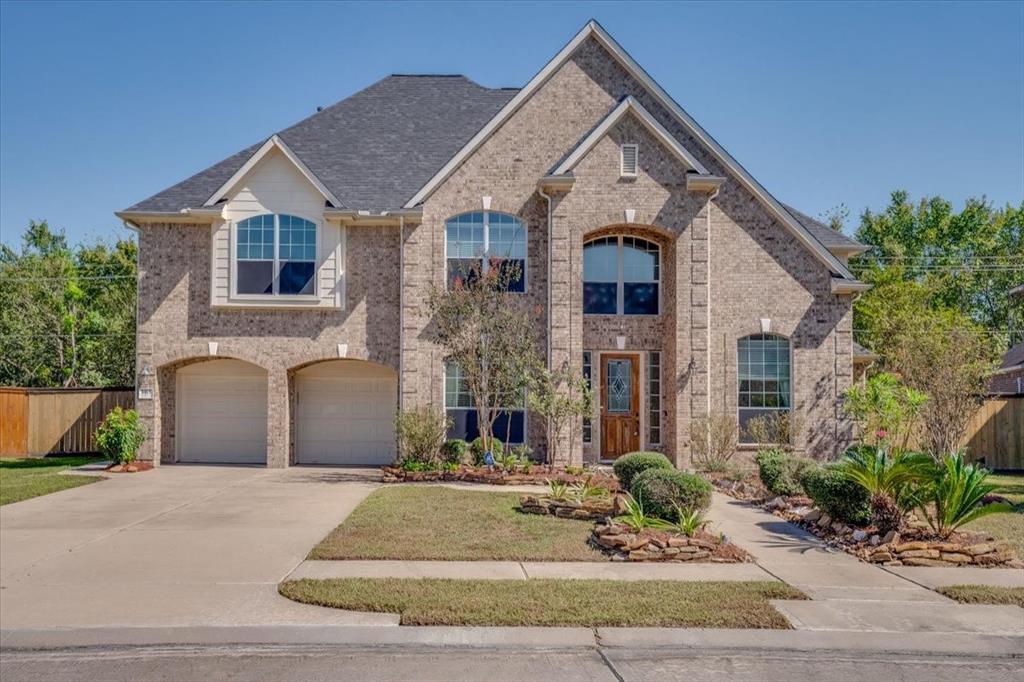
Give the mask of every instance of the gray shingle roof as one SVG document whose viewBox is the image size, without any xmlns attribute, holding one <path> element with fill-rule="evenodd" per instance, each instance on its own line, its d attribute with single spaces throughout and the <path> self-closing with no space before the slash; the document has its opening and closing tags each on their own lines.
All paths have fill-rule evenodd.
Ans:
<svg viewBox="0 0 1024 682">
<path fill-rule="evenodd" d="M 793 216 L 799 222 L 824 246 L 828 249 L 837 248 L 846 248 L 862 246 L 861 244 L 791 206 L 782 204 Z"/>
<path fill-rule="evenodd" d="M 286 144 L 345 206 L 339 208 L 379 211 L 399 208 L 421 188 L 518 91 L 514 89 L 491 89 L 480 86 L 463 76 L 414 76 L 392 75 L 278 133 Z M 133 211 L 176 212 L 184 208 L 198 208 L 263 145 L 264 140 L 127 209 Z"/>
<path fill-rule="evenodd" d="M 853 343 L 853 358 L 858 359 L 869 360 L 876 359 L 878 355 L 855 341 Z"/>
</svg>

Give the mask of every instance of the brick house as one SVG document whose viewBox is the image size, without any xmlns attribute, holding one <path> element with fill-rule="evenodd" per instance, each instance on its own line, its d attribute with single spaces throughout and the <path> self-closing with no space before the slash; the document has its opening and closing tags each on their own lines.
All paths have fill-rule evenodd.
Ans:
<svg viewBox="0 0 1024 682">
<path fill-rule="evenodd" d="M 661 450 L 681 465 L 688 463 L 690 422 L 709 413 L 733 414 L 742 422 L 769 411 L 792 410 L 807 424 L 796 445 L 809 456 L 832 457 L 850 437 L 838 400 L 853 378 L 852 299 L 866 287 L 847 270 L 846 259 L 865 248 L 775 199 L 687 114 L 596 22 L 589 22 L 523 89 L 487 89 L 461 76 L 390 76 L 117 215 L 137 231 L 139 240 L 138 405 L 149 434 L 141 457 L 159 462 L 192 461 L 249 462 L 278 467 L 301 463 L 376 464 L 394 459 L 393 415 L 397 406 L 442 405 L 455 422 L 452 436 L 472 437 L 477 429 L 457 372 L 432 340 L 426 299 L 432 287 L 444 287 L 456 269 L 494 254 L 522 265 L 515 297 L 532 310 L 551 365 L 583 370 L 594 386 L 595 410 L 571 435 L 586 461 L 608 460 L 635 449 Z M 539 456 L 547 452 L 546 424 L 512 404 L 498 425 L 504 441 L 528 443 Z"/>
</svg>

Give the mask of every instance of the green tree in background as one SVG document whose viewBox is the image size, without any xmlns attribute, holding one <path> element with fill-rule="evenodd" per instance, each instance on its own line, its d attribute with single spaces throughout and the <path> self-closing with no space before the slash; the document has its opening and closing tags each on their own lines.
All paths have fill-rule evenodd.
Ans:
<svg viewBox="0 0 1024 682">
<path fill-rule="evenodd" d="M 137 245 L 131 240 L 118 240 L 113 246 L 102 242 L 70 248 L 62 231 L 51 230 L 47 223 L 32 221 L 23 236 L 23 245 L 20 252 L 0 244 L 0 385 L 39 387 L 133 385 L 134 379 L 136 272 Z"/>
</svg>

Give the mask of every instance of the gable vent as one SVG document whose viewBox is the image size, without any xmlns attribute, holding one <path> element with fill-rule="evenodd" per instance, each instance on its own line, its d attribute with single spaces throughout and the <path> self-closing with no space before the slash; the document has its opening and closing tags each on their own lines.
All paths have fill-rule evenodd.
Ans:
<svg viewBox="0 0 1024 682">
<path fill-rule="evenodd" d="M 620 174 L 624 177 L 635 177 L 637 174 L 638 160 L 638 144 L 623 144 L 621 147 L 621 163 Z"/>
</svg>

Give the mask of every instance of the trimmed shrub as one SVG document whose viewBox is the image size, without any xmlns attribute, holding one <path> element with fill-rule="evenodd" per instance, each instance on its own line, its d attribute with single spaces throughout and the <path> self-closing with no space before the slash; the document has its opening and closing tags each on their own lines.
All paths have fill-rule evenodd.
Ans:
<svg viewBox="0 0 1024 682">
<path fill-rule="evenodd" d="M 421 463 L 437 463 L 439 454 L 451 422 L 443 412 L 427 406 L 422 406 L 411 410 L 398 412 L 395 417 L 396 439 L 398 447 L 400 464 L 410 460 Z"/>
<path fill-rule="evenodd" d="M 859 484 L 847 476 L 841 469 L 834 466 L 816 466 L 806 467 L 801 476 L 801 484 L 804 490 L 815 503 L 817 507 L 834 519 L 850 525 L 861 526 L 867 525 L 871 520 L 870 494 Z"/>
<path fill-rule="evenodd" d="M 758 467 L 760 480 L 769 491 L 776 495 L 793 496 L 803 494 L 800 481 L 803 471 L 815 463 L 811 460 L 793 457 L 781 449 L 773 448 L 759 451 L 754 460 Z"/>
<path fill-rule="evenodd" d="M 674 470 L 674 466 L 664 454 L 655 452 L 633 452 L 616 459 L 613 465 L 613 469 L 620 482 L 621 489 L 626 490 L 631 489 L 632 483 L 639 474 L 649 469 Z"/>
<path fill-rule="evenodd" d="M 650 468 L 635 477 L 630 488 L 631 495 L 642 504 L 643 508 L 647 514 L 671 521 L 678 521 L 677 508 L 686 513 L 705 510 L 710 506 L 712 485 L 700 476 L 672 469 Z"/>
<path fill-rule="evenodd" d="M 118 406 L 111 411 L 97 429 L 95 435 L 97 450 L 105 457 L 110 459 L 116 464 L 127 464 L 135 460 L 138 451 L 145 437 L 145 430 L 139 422 L 138 415 L 135 410 L 124 410 Z"/>
<path fill-rule="evenodd" d="M 468 445 L 465 440 L 457 439 L 446 440 L 441 449 L 441 456 L 443 461 L 447 464 L 460 465 L 465 461 Z"/>
<path fill-rule="evenodd" d="M 478 437 L 471 442 L 469 446 L 474 465 L 481 466 L 484 464 L 485 452 L 482 437 Z M 492 437 L 491 446 L 492 455 L 496 461 L 503 456 L 504 451 L 504 447 L 502 443 L 499 439 Z"/>
</svg>

